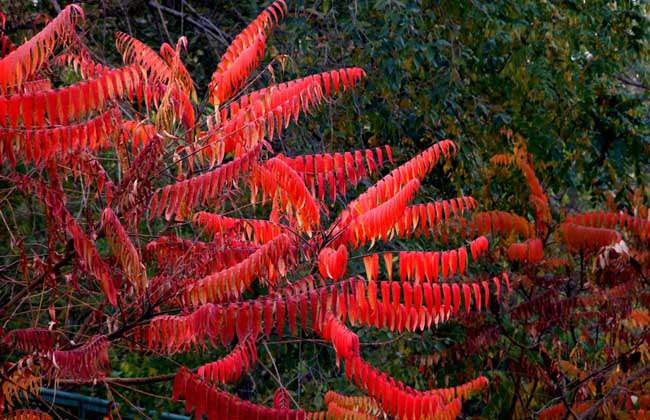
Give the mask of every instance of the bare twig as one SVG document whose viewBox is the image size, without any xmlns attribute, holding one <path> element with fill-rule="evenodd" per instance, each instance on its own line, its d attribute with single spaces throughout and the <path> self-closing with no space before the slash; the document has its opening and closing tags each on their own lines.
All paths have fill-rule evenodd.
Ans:
<svg viewBox="0 0 650 420">
<path fill-rule="evenodd" d="M 161 375 L 146 377 L 125 378 L 111 377 L 89 380 L 67 379 L 59 379 L 57 383 L 64 384 L 76 384 L 74 385 L 97 383 L 102 383 L 119 385 L 128 384 L 145 384 L 170 381 L 174 379 L 175 374 L 164 374 L 166 375 Z"/>
<path fill-rule="evenodd" d="M 173 42 L 170 34 L 164 17 L 161 10 L 163 6 L 162 6 L 158 3 L 152 0 L 149 4 L 154 7 L 157 11 L 163 28 L 165 32 L 167 39 L 170 44 L 173 44 Z"/>
<path fill-rule="evenodd" d="M 153 0 L 151 0 L 147 3 L 151 6 L 155 8 L 160 12 L 164 12 L 186 20 L 193 25 L 204 32 L 208 37 L 216 40 L 220 42 L 225 46 L 230 45 L 228 41 L 224 36 L 224 34 L 220 31 L 215 31 L 214 27 L 209 27 L 204 23 L 200 22 L 193 18 L 179 11 L 164 6 Z"/>
</svg>

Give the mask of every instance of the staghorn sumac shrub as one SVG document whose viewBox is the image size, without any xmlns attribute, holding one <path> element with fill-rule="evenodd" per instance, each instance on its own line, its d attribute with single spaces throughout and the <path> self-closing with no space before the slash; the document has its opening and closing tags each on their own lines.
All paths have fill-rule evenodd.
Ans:
<svg viewBox="0 0 650 420">
<path fill-rule="evenodd" d="M 0 58 L 0 153 L 5 190 L 21 216 L 44 228 L 26 232 L 14 217 L 9 248 L 15 253 L 5 276 L 0 314 L 3 323 L 0 412 L 8 418 L 49 418 L 33 409 L 53 410 L 33 397 L 41 383 L 56 386 L 106 385 L 112 398 L 130 400 L 113 387 L 165 382 L 173 400 L 184 400 L 184 411 L 209 418 L 453 418 L 489 406 L 491 378 L 503 383 L 502 366 L 508 366 L 515 388 L 509 414 L 523 414 L 535 409 L 548 416 L 564 412 L 553 405 L 561 397 L 565 410 L 631 412 L 647 409 L 638 389 L 639 361 L 647 361 L 647 313 L 629 298 L 646 295 L 647 270 L 634 256 L 648 248 L 648 222 L 639 216 L 595 212 L 579 213 L 555 222 L 549 199 L 523 146 L 492 161 L 519 170 L 529 187 L 533 218 L 500 209 L 484 209 L 469 195 L 418 203 L 429 176 L 440 162 L 450 162 L 460 150 L 458 143 L 446 138 L 399 162 L 388 146 L 300 155 L 273 152 L 285 129 L 324 104 L 359 87 L 366 74 L 360 67 L 340 68 L 249 91 L 248 80 L 264 60 L 269 35 L 288 13 L 285 0 L 276 0 L 232 40 L 204 93 L 194 84 L 181 53 L 191 47 L 185 37 L 155 50 L 124 32 L 116 33 L 116 45 L 125 65 L 115 68 L 94 62 L 78 30 L 84 19 L 82 7 L 70 4 L 39 33 Z M 465 372 L 441 380 L 431 373 L 412 378 L 373 362 L 371 347 L 390 347 L 405 337 L 427 347 L 427 339 L 453 332 L 455 322 L 464 325 L 465 337 L 437 350 Z M 283 382 L 278 366 L 303 364 L 302 347 L 315 342 L 329 350 L 315 357 L 331 368 L 331 376 L 298 373 L 298 386 Z M 621 367 L 614 383 L 586 371 L 597 367 L 578 346 L 576 336 L 607 343 L 597 356 L 606 361 L 602 373 Z M 133 354 L 159 362 L 161 374 L 134 378 L 123 359 Z M 300 396 L 302 381 L 324 384 L 333 378 L 348 384 L 321 393 L 322 405 Z M 267 376 L 277 383 L 255 391 L 271 398 L 243 398 L 238 382 Z M 56 86 L 47 76 L 60 67 L 71 67 L 80 81 L 67 86 Z M 430 352 L 411 357 L 390 357 L 390 362 L 434 370 Z M 299 359 L 277 363 L 269 344 L 299 347 Z M 374 333 L 394 337 L 377 343 L 363 341 Z M 599 268 L 599 283 L 591 283 L 591 261 Z M 538 381 L 550 397 L 546 402 L 536 395 Z M 627 278 L 610 279 L 614 267 Z M 621 231 L 635 242 L 631 252 Z M 566 341 L 557 325 L 571 331 Z M 566 267 L 560 275 L 547 268 Z M 497 348 L 495 357 L 482 351 Z M 363 396 L 346 395 L 354 388 Z"/>
</svg>

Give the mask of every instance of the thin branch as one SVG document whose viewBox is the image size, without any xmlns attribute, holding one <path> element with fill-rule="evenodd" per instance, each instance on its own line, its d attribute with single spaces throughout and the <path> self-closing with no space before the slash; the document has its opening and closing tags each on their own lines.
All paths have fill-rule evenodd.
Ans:
<svg viewBox="0 0 650 420">
<path fill-rule="evenodd" d="M 115 377 L 109 377 L 89 380 L 67 379 L 59 379 L 57 383 L 64 384 L 76 385 L 101 383 L 118 385 L 131 384 L 146 384 L 162 382 L 173 380 L 176 374 L 168 374 L 146 377 L 125 378 Z"/>
<path fill-rule="evenodd" d="M 175 16 L 186 20 L 193 25 L 204 32 L 209 37 L 217 40 L 226 46 L 230 44 L 221 32 L 222 31 L 217 32 L 212 28 L 208 28 L 205 24 L 200 22 L 184 13 L 178 11 L 164 6 L 153 0 L 151 0 L 147 3 L 151 6 L 155 8 L 160 12 L 162 11 Z"/>
<path fill-rule="evenodd" d="M 644 84 L 644 83 L 634 80 L 632 80 L 626 77 L 619 75 L 615 75 L 615 79 L 627 85 L 646 90 L 650 90 L 650 86 Z"/>
</svg>

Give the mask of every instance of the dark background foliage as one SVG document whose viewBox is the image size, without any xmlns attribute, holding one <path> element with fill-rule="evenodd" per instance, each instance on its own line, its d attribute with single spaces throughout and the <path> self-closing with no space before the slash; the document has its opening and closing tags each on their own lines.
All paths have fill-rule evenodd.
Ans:
<svg viewBox="0 0 650 420">
<path fill-rule="evenodd" d="M 647 53 L 647 8 L 639 1 L 562 1 L 303 0 L 289 2 L 289 16 L 272 36 L 265 64 L 252 79 L 253 87 L 342 66 L 362 66 L 369 76 L 358 90 L 321 110 L 288 131 L 276 148 L 287 154 L 392 144 L 401 160 L 441 138 L 452 138 L 462 146 L 461 158 L 432 174 L 427 196 L 441 198 L 472 193 L 485 208 L 512 209 L 524 213 L 528 189 L 518 173 L 493 181 L 488 160 L 494 154 L 512 150 L 501 130 L 508 129 L 524 137 L 536 163 L 537 174 L 553 203 L 569 209 L 595 208 L 611 193 L 622 206 L 630 207 L 633 198 L 648 201 L 647 185 L 650 166 Z M 188 38 L 189 48 L 185 60 L 203 95 L 216 64 L 230 41 L 268 2 L 249 0 L 218 1 L 210 0 L 108 0 L 83 3 L 87 16 L 84 38 L 99 60 L 115 65 L 121 61 L 114 48 L 114 31 L 125 31 L 156 48 L 163 42 L 174 43 L 181 34 Z M 456 327 L 444 326 L 433 332 L 396 337 L 380 332 L 362 333 L 364 355 L 375 365 L 416 387 L 457 383 L 474 377 L 472 370 L 487 373 L 495 384 L 483 403 L 469 402 L 465 412 L 487 416 L 506 415 L 511 407 L 512 389 L 508 374 L 508 352 L 500 350 L 456 363 L 443 364 L 424 374 L 407 361 L 413 353 L 434 353 L 453 344 L 463 331 Z M 263 366 L 233 388 L 243 397 L 268 403 L 276 384 L 267 370 L 277 371 L 294 398 L 305 408 L 319 408 L 326 388 L 354 391 L 333 366 L 333 351 L 311 337 L 295 345 L 277 341 L 259 349 Z M 31 2 L 5 0 L 2 9 L 10 18 L 7 27 L 31 32 L 36 13 L 53 15 L 65 2 L 38 0 Z M 126 352 L 115 357 L 115 375 L 146 376 L 175 371 L 176 362 Z M 128 396 L 144 406 L 180 411 L 180 406 L 126 390 Z M 218 356 L 218 351 L 201 356 L 191 355 L 176 360 L 191 366 Z M 169 395 L 168 384 L 150 386 L 150 392 Z M 103 390 L 87 390 L 104 396 Z"/>
</svg>

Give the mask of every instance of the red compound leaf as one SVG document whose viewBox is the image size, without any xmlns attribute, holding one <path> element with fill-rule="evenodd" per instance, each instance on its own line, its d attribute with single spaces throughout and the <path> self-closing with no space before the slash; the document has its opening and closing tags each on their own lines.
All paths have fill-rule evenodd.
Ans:
<svg viewBox="0 0 650 420">
<path fill-rule="evenodd" d="M 496 295 L 497 301 L 501 301 L 501 282 L 506 282 L 508 294 L 510 290 L 507 276 L 504 272 L 500 277 L 493 277 L 491 281 L 480 281 L 468 283 L 433 283 L 415 284 L 395 282 L 365 282 L 357 281 L 348 300 L 345 313 L 338 308 L 338 315 L 345 319 L 346 315 L 352 325 L 370 326 L 379 329 L 385 329 L 395 332 L 423 330 L 431 328 L 431 324 L 437 324 L 459 313 L 462 306 L 468 314 L 473 306 L 479 312 L 483 306 L 488 306 L 490 293 Z M 381 301 L 377 296 L 381 292 Z M 472 290 L 474 295 L 472 304 Z"/>
<path fill-rule="evenodd" d="M 643 241 L 647 241 L 650 237 L 650 222 L 640 217 L 636 217 L 622 212 L 617 213 L 601 211 L 592 211 L 590 212 L 580 213 L 568 217 L 564 222 L 588 227 L 592 227 L 612 229 L 626 230 L 635 234 Z"/>
<path fill-rule="evenodd" d="M 426 280 L 427 282 L 436 281 L 440 278 L 445 279 L 453 276 L 457 274 L 463 275 L 468 268 L 469 262 L 467 250 L 464 246 L 457 249 L 446 251 L 423 252 L 421 251 L 403 251 L 399 253 L 399 259 L 400 277 L 403 281 L 412 280 L 422 283 Z M 486 237 L 482 236 L 470 242 L 470 251 L 474 262 L 488 251 L 488 241 Z"/>
<path fill-rule="evenodd" d="M 205 348 L 207 343 L 214 345 L 218 342 L 225 346 L 234 339 L 236 325 L 240 326 L 240 335 L 252 334 L 256 336 L 258 331 L 270 336 L 273 330 L 280 336 L 284 336 L 288 310 L 291 305 L 296 316 L 301 316 L 300 326 L 307 332 L 307 324 L 314 328 L 321 324 L 328 310 L 333 308 L 344 319 L 347 315 L 346 308 L 351 297 L 350 291 L 357 280 L 353 278 L 316 289 L 305 287 L 302 291 L 286 289 L 272 296 L 265 296 L 249 301 L 225 304 L 206 304 L 187 315 L 164 315 L 153 318 L 147 325 L 136 328 L 133 339 L 146 348 L 167 354 L 171 354 L 181 351 L 187 351 L 193 347 Z M 245 317 L 249 321 L 237 321 L 241 316 Z"/>
<path fill-rule="evenodd" d="M 117 49 L 122 55 L 123 61 L 128 64 L 136 64 L 146 70 L 151 81 L 161 84 L 165 86 L 170 86 L 177 81 L 184 91 L 193 98 L 196 98 L 196 93 L 193 82 L 186 69 L 179 60 L 174 60 L 173 65 L 166 61 L 152 49 L 140 41 L 122 32 L 116 32 L 116 45 Z M 165 43 L 161 48 L 161 52 L 167 51 L 171 50 L 173 58 L 177 56 L 172 47 Z"/>
<path fill-rule="evenodd" d="M 303 155 L 289 158 L 282 155 L 278 156 L 302 176 L 314 196 L 318 196 L 321 201 L 325 200 L 327 185 L 329 192 L 329 201 L 334 203 L 337 191 L 345 197 L 347 182 L 356 186 L 360 180 L 377 171 L 384 164 L 384 150 L 378 147 L 373 149 L 360 150 L 342 153 L 309 155 Z M 385 148 L 387 156 L 393 156 L 387 144 Z"/>
<path fill-rule="evenodd" d="M 147 326 L 135 330 L 135 338 L 146 348 L 167 354 L 172 354 L 182 351 L 188 351 L 192 345 L 196 345 L 204 340 L 216 345 L 221 333 L 226 333 L 225 316 L 225 308 L 216 308 L 212 305 L 205 305 L 188 315 L 182 316 L 163 315 L 154 318 Z M 199 326 L 205 328 L 199 331 Z"/>
<path fill-rule="evenodd" d="M 183 239 L 173 236 L 162 236 L 147 244 L 145 248 L 145 255 L 147 259 L 156 259 L 159 272 L 169 271 L 176 274 L 180 269 L 188 274 L 202 277 L 210 273 L 219 271 L 236 264 L 249 256 L 260 247 L 249 243 L 231 242 L 223 244 L 208 243 Z"/>
<path fill-rule="evenodd" d="M 526 302 L 523 302 L 513 308 L 512 309 L 510 315 L 513 319 L 528 319 L 539 314 L 543 314 L 546 312 L 546 308 L 552 306 L 560 299 L 558 290 L 550 289 L 534 297 L 530 300 Z"/>
<path fill-rule="evenodd" d="M 548 198 L 545 193 L 534 171 L 532 164 L 522 157 L 516 158 L 515 162 L 524 175 L 531 192 L 530 195 L 530 201 L 533 205 L 535 209 L 535 220 L 537 225 L 543 233 L 546 229 L 546 226 L 551 220 Z"/>
<path fill-rule="evenodd" d="M 506 236 L 515 233 L 525 238 L 531 238 L 535 237 L 535 230 L 533 225 L 524 218 L 513 213 L 498 211 L 492 211 L 488 212 L 483 212 L 475 213 L 469 223 L 468 231 L 468 236 L 481 235 L 491 233 L 495 235 L 502 235 Z"/>
<path fill-rule="evenodd" d="M 144 255 L 145 260 L 149 261 L 155 258 L 158 264 L 165 263 L 166 260 L 171 260 L 171 265 L 177 264 L 180 258 L 190 250 L 195 244 L 195 242 L 191 240 L 178 237 L 174 235 L 168 236 L 161 236 L 151 241 L 145 246 Z M 207 247 L 207 244 L 203 243 L 202 244 Z"/>
<path fill-rule="evenodd" d="M 127 120 L 122 122 L 121 131 L 122 142 L 131 144 L 131 150 L 135 155 L 140 147 L 141 146 L 145 146 L 156 136 L 157 132 L 155 125 L 132 120 Z"/>
<path fill-rule="evenodd" d="M 111 202 L 118 206 L 122 213 L 122 216 L 131 223 L 136 223 L 135 219 L 140 220 L 140 216 L 146 208 L 148 203 L 152 196 L 152 182 L 155 174 L 160 172 L 164 150 L 163 135 L 157 134 L 151 138 L 137 155 L 122 178 Z"/>
<path fill-rule="evenodd" d="M 177 39 L 176 47 L 172 47 L 169 43 L 163 43 L 160 48 L 160 55 L 169 67 L 179 89 L 185 96 L 189 96 L 193 101 L 197 101 L 197 96 L 192 77 L 183 63 L 181 59 L 181 52 L 183 49 L 187 52 L 188 42 L 186 36 L 182 36 Z"/>
<path fill-rule="evenodd" d="M 320 225 L 320 216 L 318 203 L 308 190 L 302 178 L 288 165 L 282 160 L 278 158 L 272 158 L 263 165 L 265 166 L 258 167 L 256 172 L 251 179 L 252 196 L 254 201 L 257 194 L 257 188 L 260 187 L 262 194 L 264 200 L 279 197 L 284 208 L 290 206 L 294 209 L 297 226 L 309 234 L 312 229 Z M 282 194 L 277 194 L 279 190 Z"/>
<path fill-rule="evenodd" d="M 331 341 L 336 352 L 337 362 L 337 366 L 339 366 L 341 358 L 346 359 L 355 355 L 358 355 L 360 350 L 358 336 L 347 328 L 340 320 L 330 313 L 328 314 L 322 327 L 319 332 L 325 340 Z"/>
<path fill-rule="evenodd" d="M 421 235 L 427 237 L 431 234 L 435 234 L 436 230 L 444 223 L 456 217 L 462 216 L 465 212 L 476 208 L 476 203 L 473 197 L 469 196 L 464 196 L 453 199 L 415 205 L 406 207 L 403 215 L 396 225 L 396 236 L 407 239 L 414 235 L 417 237 Z"/>
<path fill-rule="evenodd" d="M 99 335 L 90 339 L 90 341 L 82 346 L 72 350 L 60 350 L 54 351 L 49 355 L 53 365 L 53 374 L 59 378 L 90 379 L 94 379 L 104 377 L 111 369 L 108 353 L 109 343 L 105 336 Z"/>
<path fill-rule="evenodd" d="M 111 140 L 119 130 L 121 123 L 120 113 L 117 108 L 113 108 L 83 123 L 52 128 L 40 128 L 26 130 L 0 127 L 0 160 L 6 159 L 15 167 L 18 158 L 24 162 L 32 161 L 36 164 L 56 158 L 67 157 L 71 154 L 78 153 L 85 150 L 90 151 L 96 151 L 106 149 L 111 146 Z M 44 121 L 36 121 L 37 125 L 42 126 Z M 4 120 L 0 120 L 1 127 Z"/>
<path fill-rule="evenodd" d="M 93 111 L 103 109 L 112 100 L 127 97 L 131 99 L 135 93 L 141 89 L 141 75 L 136 66 L 128 66 L 122 68 L 110 70 L 91 80 L 60 88 L 32 93 L 0 97 L 0 127 L 9 127 L 15 129 L 20 121 L 25 129 L 43 126 L 46 116 L 50 125 L 68 125 L 71 120 L 78 120 L 89 115 Z"/>
<path fill-rule="evenodd" d="M 259 279 L 264 275 L 270 284 L 274 284 L 277 274 L 285 275 L 287 267 L 292 265 L 295 258 L 292 242 L 287 235 L 282 234 L 261 247 L 248 257 L 235 265 L 224 270 L 207 276 L 195 282 L 189 284 L 186 288 L 183 297 L 186 303 L 194 306 L 210 302 L 218 302 L 233 298 L 238 298 L 245 290 L 249 288 L 253 280 Z"/>
<path fill-rule="evenodd" d="M 542 241 L 537 238 L 533 239 L 530 239 L 524 242 L 512 243 L 507 250 L 508 259 L 511 261 L 516 261 L 532 263 L 539 263 L 543 258 L 543 248 Z"/>
<path fill-rule="evenodd" d="M 378 415 L 383 418 L 385 414 L 377 402 L 370 397 L 356 396 L 348 396 L 329 390 L 325 395 L 324 402 L 328 407 L 328 414 L 341 419 L 348 418 L 344 416 L 340 417 L 336 417 L 339 413 L 344 414 L 353 414 L 360 415 L 359 419 L 369 418 L 376 419 Z M 331 405 L 335 405 L 336 409 L 332 413 Z M 350 411 L 344 412 L 338 411 L 338 409 L 346 409 Z M 366 417 L 361 416 L 366 414 Z"/>
<path fill-rule="evenodd" d="M 370 254 L 372 255 L 365 256 L 363 260 L 366 273 L 366 277 L 368 281 L 373 281 L 378 280 L 379 270 L 379 254 Z"/>
<path fill-rule="evenodd" d="M 117 293 L 109 267 L 105 261 L 101 258 L 94 243 L 72 217 L 67 213 L 65 223 L 67 233 L 72 237 L 75 251 L 84 268 L 95 277 L 109 302 L 114 306 L 117 306 Z"/>
<path fill-rule="evenodd" d="M 0 93 L 5 94 L 19 89 L 22 84 L 36 74 L 41 67 L 45 64 L 57 46 L 65 44 L 74 39 L 74 30 L 79 21 L 84 19 L 84 14 L 81 6 L 72 4 L 66 7 L 38 33 L 26 42 L 4 56 L 0 60 Z"/>
<path fill-rule="evenodd" d="M 108 240 L 108 244 L 121 266 L 126 276 L 126 278 L 136 289 L 140 293 L 147 288 L 148 280 L 146 270 L 141 261 L 139 253 L 133 244 L 123 226 L 111 208 L 107 206 L 102 213 L 102 226 Z"/>
<path fill-rule="evenodd" d="M 172 124 L 178 121 L 182 123 L 186 131 L 192 131 L 196 121 L 196 117 L 192 103 L 188 93 L 176 84 L 169 87 L 156 83 L 146 83 L 144 92 L 145 105 L 148 107 L 153 106 L 158 110 L 159 118 L 163 118 L 166 122 Z M 186 132 L 186 139 L 189 143 L 193 138 L 191 134 Z M 142 93 L 138 91 L 138 100 L 140 103 Z"/>
<path fill-rule="evenodd" d="M 237 381 L 242 375 L 250 370 L 257 363 L 257 348 L 255 344 L 255 336 L 249 335 L 234 348 L 228 355 L 221 359 L 201 366 L 197 371 L 198 375 L 214 383 L 231 383 Z"/>
<path fill-rule="evenodd" d="M 208 122 L 212 129 L 207 134 L 200 136 L 205 156 L 209 156 L 226 154 L 232 152 L 238 153 L 242 149 L 246 150 L 264 140 L 271 141 L 285 129 L 292 120 L 296 121 L 301 112 L 307 113 L 322 102 L 325 98 L 344 90 L 352 89 L 366 74 L 363 70 L 357 67 L 340 69 L 313 75 L 277 85 L 273 85 L 242 97 L 240 100 L 223 109 L 218 122 Z"/>
<path fill-rule="evenodd" d="M 284 0 L 277 0 L 266 9 L 236 37 L 225 52 L 212 76 L 209 86 L 211 104 L 217 106 L 223 103 L 241 88 L 251 71 L 258 66 L 263 57 L 267 38 L 273 27 L 278 24 L 278 14 L 283 17 L 286 13 L 287 7 Z"/>
<path fill-rule="evenodd" d="M 194 224 L 202 227 L 213 236 L 215 242 L 219 243 L 223 243 L 226 239 L 234 237 L 243 240 L 262 245 L 267 243 L 274 239 L 282 233 L 291 233 L 285 226 L 265 220 L 237 218 L 233 218 L 211 213 L 203 212 L 197 212 L 194 217 Z"/>
<path fill-rule="evenodd" d="M 288 391 L 283 387 L 278 387 L 274 393 L 273 404 L 274 408 L 279 409 L 289 409 L 291 405 L 290 397 Z"/>
<path fill-rule="evenodd" d="M 435 144 L 404 164 L 396 168 L 352 202 L 341 213 L 335 225 L 347 226 L 354 219 L 380 205 L 396 195 L 406 185 L 411 181 L 415 179 L 422 180 L 426 174 L 430 172 L 439 161 L 441 156 L 447 158 L 451 157 L 452 152 L 456 152 L 457 146 L 450 140 L 443 140 Z"/>
<path fill-rule="evenodd" d="M 342 237 L 356 249 L 369 241 L 373 243 L 378 239 L 388 239 L 393 231 L 395 223 L 400 219 L 406 206 L 413 198 L 420 186 L 420 181 L 417 179 L 412 179 L 391 198 L 379 205 L 358 216 L 350 221 L 345 233 Z"/>
<path fill-rule="evenodd" d="M 150 216 L 160 216 L 164 211 L 166 220 L 171 220 L 174 215 L 185 214 L 200 204 L 204 204 L 208 201 L 220 196 L 224 187 L 233 182 L 250 170 L 257 161 L 262 145 L 258 145 L 247 153 L 211 171 L 177 183 L 165 186 L 155 192 L 150 204 Z"/>
<path fill-rule="evenodd" d="M 490 163 L 494 165 L 500 166 L 507 167 L 513 164 L 515 159 L 515 155 L 513 154 L 494 154 L 490 159 Z"/>
<path fill-rule="evenodd" d="M 338 280 L 344 276 L 347 270 L 348 258 L 348 253 L 347 249 L 344 245 L 340 245 L 336 250 L 329 248 L 323 248 L 319 254 L 318 266 L 320 274 L 325 278 L 328 278 L 334 280 Z"/>
<path fill-rule="evenodd" d="M 45 352 L 52 350 L 56 340 L 55 334 L 51 330 L 44 328 L 26 328 L 8 331 L 2 338 L 0 342 L 3 346 L 26 353 Z"/>
<path fill-rule="evenodd" d="M 336 402 L 332 401 L 327 404 L 327 419 L 340 420 L 347 420 L 351 419 L 358 420 L 369 420 L 378 419 L 377 415 L 372 415 L 360 412 L 352 408 L 345 407 L 338 405 Z"/>
<path fill-rule="evenodd" d="M 199 418 L 204 415 L 210 420 L 223 419 L 290 419 L 301 420 L 315 418 L 312 414 L 301 410 L 295 410 L 284 408 L 273 408 L 248 402 L 208 384 L 200 376 L 193 374 L 185 368 L 181 368 L 174 379 L 172 396 L 174 400 L 185 398 L 185 409 L 188 413 L 194 411 L 195 418 Z"/>
<path fill-rule="evenodd" d="M 362 359 L 359 352 L 357 335 L 348 329 L 334 316 L 328 315 L 320 333 L 327 340 L 331 341 L 338 357 L 344 359 L 346 377 L 359 388 L 365 390 L 371 398 L 377 401 L 385 412 L 393 416 L 406 419 L 418 419 L 423 417 L 444 416 L 456 417 L 460 412 L 461 408 L 461 400 L 473 393 L 486 387 L 488 383 L 486 377 L 480 377 L 468 383 L 458 387 L 425 391 L 418 391 L 413 389 L 377 370 Z"/>
<path fill-rule="evenodd" d="M 122 56 L 123 61 L 128 64 L 136 64 L 145 69 L 153 80 L 166 85 L 170 82 L 173 76 L 167 63 L 152 49 L 145 44 L 123 32 L 117 32 L 115 36 L 116 38 L 116 47 L 118 51 Z"/>
<path fill-rule="evenodd" d="M 593 252 L 603 247 L 617 242 L 621 240 L 621 235 L 617 231 L 606 228 L 588 227 L 575 224 L 569 222 L 565 222 L 560 227 L 560 231 L 563 239 L 569 251 L 576 252 Z"/>
</svg>

